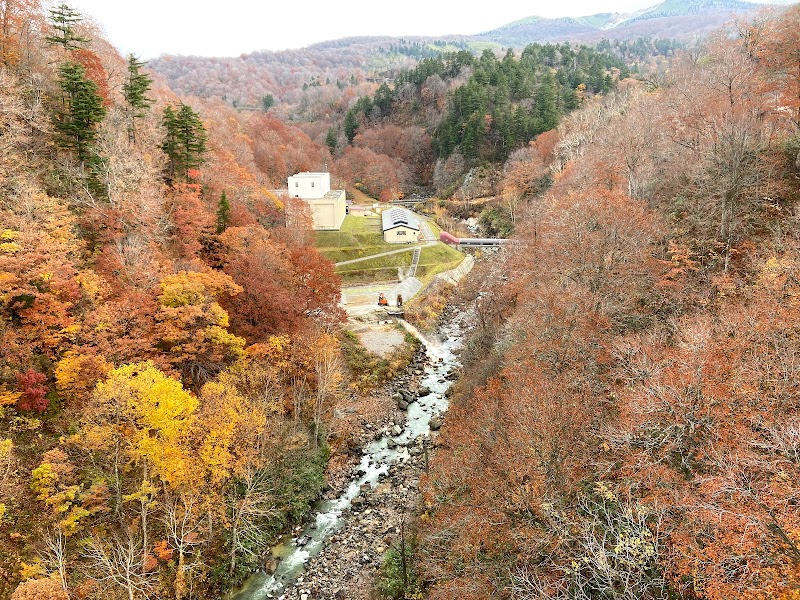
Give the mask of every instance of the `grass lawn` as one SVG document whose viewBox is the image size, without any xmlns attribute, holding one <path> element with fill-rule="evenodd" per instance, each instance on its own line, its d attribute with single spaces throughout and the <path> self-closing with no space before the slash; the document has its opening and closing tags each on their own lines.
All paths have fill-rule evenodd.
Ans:
<svg viewBox="0 0 800 600">
<path fill-rule="evenodd" d="M 413 247 L 409 247 L 408 252 L 393 254 L 338 267 L 336 271 L 342 279 L 344 285 L 352 285 L 377 281 L 398 280 L 398 268 L 408 268 L 411 264 L 413 252 Z M 416 276 L 425 284 L 434 276 L 440 272 L 454 268 L 463 260 L 464 256 L 461 252 L 441 242 L 433 246 L 422 248 Z M 394 249 L 399 249 L 396 245 L 392 245 Z"/>
<path fill-rule="evenodd" d="M 465 257 L 463 253 L 446 244 L 440 242 L 434 246 L 426 247 L 422 249 L 416 277 L 426 284 L 437 274 L 457 267 Z"/>
<path fill-rule="evenodd" d="M 347 215 L 344 220 L 340 231 L 316 231 L 316 246 L 322 255 L 334 262 L 339 262 L 380 253 L 396 248 L 396 246 L 385 242 L 383 238 L 380 217 L 370 217 Z"/>
<path fill-rule="evenodd" d="M 336 271 L 342 279 L 343 285 L 353 285 L 373 282 L 398 280 L 398 268 L 407 268 L 411 265 L 413 246 L 384 243 L 380 217 L 374 217 L 347 215 L 340 231 L 316 231 L 316 245 L 321 254 L 335 263 L 353 259 L 367 257 L 389 251 L 407 249 L 407 252 L 393 254 L 338 267 Z M 426 283 L 435 275 L 443 271 L 454 268 L 463 260 L 464 254 L 441 242 L 433 246 L 422 248 L 417 274 L 418 278 Z M 439 228 L 431 224 L 432 231 L 438 236 Z"/>
</svg>

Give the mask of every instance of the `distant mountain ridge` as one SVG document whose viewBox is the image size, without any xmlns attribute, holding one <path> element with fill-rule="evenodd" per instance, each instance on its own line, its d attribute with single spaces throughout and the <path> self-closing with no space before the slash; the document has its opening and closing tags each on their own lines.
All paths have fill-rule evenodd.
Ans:
<svg viewBox="0 0 800 600">
<path fill-rule="evenodd" d="M 787 0 L 771 0 L 772 4 L 758 4 L 741 0 L 666 0 L 658 4 L 632 13 L 603 12 L 576 18 L 566 17 L 551 19 L 535 16 L 529 16 L 477 35 L 457 34 L 429 37 L 362 36 L 334 39 L 298 49 L 279 51 L 264 51 L 223 58 L 207 57 L 162 56 L 149 62 L 149 67 L 164 76 L 171 88 L 180 94 L 220 98 L 240 106 L 253 108 L 271 95 L 277 104 L 273 114 L 301 105 L 305 94 L 328 94 L 325 84 L 341 87 L 370 84 L 379 79 L 392 78 L 405 69 L 413 68 L 424 55 L 412 52 L 416 48 L 444 51 L 470 50 L 478 53 L 488 47 L 499 51 L 503 48 L 523 48 L 531 43 L 558 43 L 567 42 L 591 45 L 605 39 L 617 41 L 645 38 L 665 40 L 688 41 L 701 38 L 718 29 L 734 15 L 751 18 L 761 8 L 788 4 Z"/>
<path fill-rule="evenodd" d="M 621 39 L 630 39 L 638 37 L 668 37 L 678 39 L 685 39 L 702 36 L 712 29 L 719 27 L 735 15 L 751 14 L 770 5 L 738 0 L 666 0 L 658 4 L 632 13 L 599 13 L 582 17 L 545 18 L 534 16 L 521 19 L 487 32 L 480 33 L 476 37 L 508 46 L 522 46 L 534 42 L 580 41 L 591 42 L 604 38 Z M 787 4 L 779 0 L 776 4 Z"/>
</svg>

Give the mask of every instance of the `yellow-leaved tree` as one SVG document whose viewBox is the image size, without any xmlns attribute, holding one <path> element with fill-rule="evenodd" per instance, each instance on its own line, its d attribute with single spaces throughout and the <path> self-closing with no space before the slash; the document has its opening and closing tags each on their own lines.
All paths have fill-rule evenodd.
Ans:
<svg viewBox="0 0 800 600">
<path fill-rule="evenodd" d="M 199 401 L 194 394 L 184 389 L 180 381 L 167 376 L 148 361 L 119 367 L 109 372 L 105 380 L 97 384 L 91 403 L 87 408 L 85 425 L 73 441 L 94 454 L 93 464 L 101 470 L 112 491 L 114 513 L 124 522 L 133 520 L 138 526 L 135 537 L 130 527 L 122 539 L 106 539 L 92 535 L 89 556 L 96 559 L 99 569 L 107 568 L 107 557 L 117 555 L 119 548 L 136 549 L 139 555 L 136 560 L 145 586 L 152 560 L 148 553 L 151 542 L 151 512 L 166 496 L 179 495 L 181 491 L 192 487 L 197 478 L 196 459 L 192 447 L 193 430 Z"/>
<path fill-rule="evenodd" d="M 179 369 L 185 378 L 199 387 L 244 353 L 245 339 L 228 332 L 229 323 L 228 314 L 217 301 L 220 296 L 234 296 L 243 291 L 230 276 L 220 272 L 202 272 L 182 271 L 177 274 L 164 277 L 161 282 L 160 311 L 158 318 L 163 325 L 161 337 L 163 347 L 170 353 L 172 363 Z"/>
</svg>

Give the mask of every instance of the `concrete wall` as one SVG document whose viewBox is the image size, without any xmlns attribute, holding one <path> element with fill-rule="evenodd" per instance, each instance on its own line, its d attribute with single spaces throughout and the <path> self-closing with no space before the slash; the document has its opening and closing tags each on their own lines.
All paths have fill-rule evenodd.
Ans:
<svg viewBox="0 0 800 600">
<path fill-rule="evenodd" d="M 417 243 L 420 232 L 408 227 L 400 226 L 391 229 L 384 232 L 384 240 L 388 243 Z"/>
<path fill-rule="evenodd" d="M 339 195 L 331 198 L 336 192 L 329 193 L 325 198 L 307 200 L 310 208 L 313 221 L 313 226 L 315 230 L 336 230 L 340 229 L 346 214 L 346 202 L 344 190 L 338 190 Z"/>
<path fill-rule="evenodd" d="M 319 199 L 324 197 L 330 190 L 330 173 L 324 172 L 313 173 L 311 172 L 304 172 L 288 177 L 288 192 L 291 197 L 298 197 L 306 199 Z"/>
<path fill-rule="evenodd" d="M 452 285 L 457 285 L 472 269 L 474 265 L 474 259 L 472 255 L 467 255 L 461 263 L 454 269 L 440 273 L 441 274 L 436 275 L 436 279 L 443 280 Z"/>
</svg>

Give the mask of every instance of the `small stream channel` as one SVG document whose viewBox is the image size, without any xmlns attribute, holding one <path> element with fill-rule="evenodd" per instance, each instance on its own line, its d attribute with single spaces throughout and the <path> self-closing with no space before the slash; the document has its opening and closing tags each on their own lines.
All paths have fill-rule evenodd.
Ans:
<svg viewBox="0 0 800 600">
<path fill-rule="evenodd" d="M 364 485 L 376 487 L 380 479 L 387 474 L 392 464 L 410 459 L 408 447 L 416 439 L 430 434 L 429 423 L 432 417 L 445 412 L 448 406 L 446 394 L 452 383 L 447 377 L 451 370 L 459 365 L 456 353 L 460 347 L 462 338 L 461 325 L 464 315 L 457 315 L 428 339 L 411 325 L 401 320 L 401 324 L 425 345 L 429 362 L 420 381 L 420 386 L 431 389 L 430 394 L 409 405 L 405 427 L 400 435 L 381 437 L 366 445 L 358 471 L 358 475 L 338 498 L 318 502 L 313 508 L 301 533 L 294 537 L 287 536 L 282 543 L 272 549 L 272 557 L 278 559 L 277 569 L 272 575 L 261 572 L 253 574 L 240 589 L 229 596 L 230 600 L 263 600 L 269 598 L 282 598 L 282 593 L 293 585 L 304 571 L 306 563 L 323 549 L 326 542 L 343 524 L 348 510 Z"/>
</svg>

